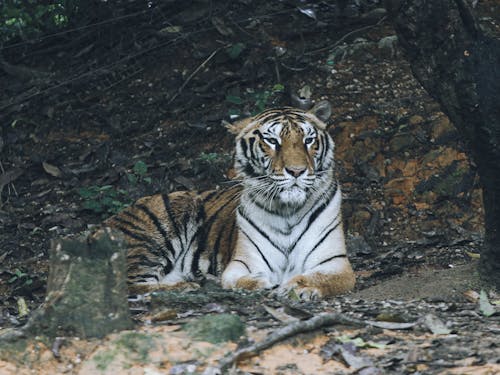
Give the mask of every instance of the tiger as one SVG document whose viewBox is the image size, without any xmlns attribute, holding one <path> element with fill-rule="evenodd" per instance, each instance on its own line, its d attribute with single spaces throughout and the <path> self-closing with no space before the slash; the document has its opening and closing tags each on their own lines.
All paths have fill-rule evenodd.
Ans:
<svg viewBox="0 0 500 375">
<path fill-rule="evenodd" d="M 327 129 L 327 122 L 331 115 L 331 104 L 327 101 L 321 101 L 308 111 L 286 106 L 268 110 L 226 126 L 235 137 L 234 166 L 236 177 L 232 186 L 203 192 L 182 191 L 145 197 L 108 220 L 106 224 L 122 233 L 127 243 L 128 282 L 130 293 L 146 293 L 160 290 L 199 287 L 199 281 L 206 277 L 217 277 L 225 289 L 269 290 L 276 295 L 286 297 L 294 296 L 302 300 L 314 300 L 336 295 L 352 290 L 355 284 L 355 275 L 347 257 L 341 213 L 342 192 L 335 175 L 334 143 Z"/>
</svg>

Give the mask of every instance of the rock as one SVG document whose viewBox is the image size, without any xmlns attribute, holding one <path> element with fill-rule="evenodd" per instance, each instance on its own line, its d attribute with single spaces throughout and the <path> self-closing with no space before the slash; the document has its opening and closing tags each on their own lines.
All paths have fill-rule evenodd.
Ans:
<svg viewBox="0 0 500 375">
<path fill-rule="evenodd" d="M 416 115 L 412 115 L 409 120 L 409 124 L 414 126 L 423 123 L 424 120 L 422 116 Z"/>
<path fill-rule="evenodd" d="M 409 132 L 404 132 L 402 133 L 397 134 L 391 139 L 390 144 L 390 150 L 393 152 L 398 152 L 402 150 L 406 150 L 412 147 L 415 143 L 415 137 Z"/>
<path fill-rule="evenodd" d="M 206 341 L 214 344 L 229 341 L 237 341 L 245 332 L 245 326 L 237 315 L 229 314 L 219 314 L 217 315 L 208 315 L 192 321 L 185 326 L 185 329 L 189 335 L 196 339 Z"/>
<path fill-rule="evenodd" d="M 372 253 L 373 251 L 372 247 L 369 245 L 363 236 L 348 236 L 347 241 L 346 239 L 346 244 L 348 251 L 349 254 L 358 255 L 367 255 Z"/>
<path fill-rule="evenodd" d="M 391 180 L 386 184 L 384 192 L 387 197 L 391 199 L 395 205 L 399 205 L 405 203 L 412 195 L 416 180 L 415 178 L 407 177 L 399 177 Z"/>
<path fill-rule="evenodd" d="M 455 127 L 454 127 L 446 116 L 442 116 L 433 121 L 432 126 L 431 135 L 434 142 L 439 143 L 443 142 L 447 140 L 452 137 L 456 136 L 457 132 Z"/>
<path fill-rule="evenodd" d="M 367 227 L 370 221 L 372 216 L 371 213 L 365 210 L 359 210 L 354 212 L 351 219 L 352 219 L 352 224 L 354 228 L 353 229 L 359 232 L 360 230 L 363 231 L 363 229 Z"/>
</svg>

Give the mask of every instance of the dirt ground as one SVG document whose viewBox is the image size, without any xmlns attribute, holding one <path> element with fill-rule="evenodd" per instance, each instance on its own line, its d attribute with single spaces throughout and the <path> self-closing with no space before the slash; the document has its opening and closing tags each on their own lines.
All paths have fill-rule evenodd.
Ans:
<svg viewBox="0 0 500 375">
<path fill-rule="evenodd" d="M 0 168 L 0 331 L 21 326 L 43 301 L 48 272 L 48 251 L 51 239 L 85 230 L 144 195 L 186 189 L 209 189 L 229 180 L 233 139 L 222 123 L 275 106 L 328 98 L 334 106 L 331 133 L 336 143 L 337 172 L 344 190 L 344 216 L 349 252 L 359 282 L 351 295 L 319 302 L 304 303 L 277 299 L 264 293 L 255 294 L 224 291 L 211 281 L 199 291 L 165 293 L 129 301 L 137 329 L 91 340 L 67 337 L 50 340 L 42 337 L 0 347 L 0 374 L 101 374 L 215 374 L 222 359 L 238 349 L 262 340 L 284 325 L 306 320 L 325 312 L 337 312 L 365 321 L 416 323 L 411 328 L 397 330 L 370 326 L 333 325 L 287 339 L 225 371 L 244 374 L 500 374 L 499 313 L 484 313 L 487 300 L 498 303 L 498 294 L 479 295 L 481 288 L 475 268 L 483 237 L 482 204 L 474 163 L 468 158 L 460 136 L 438 106 L 414 79 L 378 1 L 348 2 L 346 10 L 324 1 L 299 6 L 294 2 L 237 1 L 223 2 L 191 1 L 165 8 L 134 8 L 134 18 L 109 17 L 112 21 L 2 49 L 0 76 Z M 203 316 L 237 315 L 244 327 L 239 336 L 214 343 L 189 331 L 189 323 Z M 500 2 L 480 0 L 477 11 L 483 27 L 499 32 Z"/>
</svg>

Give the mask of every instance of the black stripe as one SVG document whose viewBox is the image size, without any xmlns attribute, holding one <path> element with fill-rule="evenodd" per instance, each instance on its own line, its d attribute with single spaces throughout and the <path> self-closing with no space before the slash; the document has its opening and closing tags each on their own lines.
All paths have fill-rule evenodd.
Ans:
<svg viewBox="0 0 500 375">
<path fill-rule="evenodd" d="M 274 243 L 271 239 L 267 233 L 266 233 L 249 218 L 244 214 L 240 208 L 238 208 L 238 212 L 250 225 L 256 229 L 259 234 L 260 234 L 270 243 L 283 254 L 287 253 L 286 252 L 286 251 Z"/>
<path fill-rule="evenodd" d="M 326 151 L 329 146 L 328 140 L 327 139 L 328 137 L 324 134 L 322 134 L 320 138 L 321 142 L 320 142 L 322 147 L 321 152 L 321 156 L 320 154 L 318 165 L 318 169 L 322 170 L 323 169 L 324 157 L 325 157 Z"/>
<path fill-rule="evenodd" d="M 166 194 L 162 194 L 163 201 L 165 209 L 168 215 L 169 219 L 171 223 L 176 236 L 180 239 L 180 232 L 178 228 L 177 224 L 175 220 L 175 215 L 172 209 L 170 202 L 169 196 Z"/>
<path fill-rule="evenodd" d="M 212 250 L 211 248 L 210 261 L 208 271 L 208 273 L 215 275 L 217 274 L 217 258 L 220 248 L 220 243 L 224 232 L 221 229 L 223 228 L 219 228 L 219 232 L 217 236 L 216 240 L 214 244 L 214 248 Z"/>
<path fill-rule="evenodd" d="M 205 203 L 211 199 L 216 195 L 220 193 L 220 191 L 216 190 L 211 191 L 206 197 L 205 196 L 203 202 Z"/>
<path fill-rule="evenodd" d="M 302 269 L 304 269 L 306 263 L 309 256 L 321 245 L 331 232 L 335 230 L 341 224 L 341 220 L 336 224 L 331 228 L 331 229 L 327 231 L 323 237 L 319 240 L 313 248 L 307 255 L 304 259 L 302 266 Z"/>
<path fill-rule="evenodd" d="M 146 248 L 150 252 L 154 255 L 160 257 L 164 257 L 158 245 L 152 239 L 145 235 L 131 231 L 127 228 L 121 225 L 117 224 L 116 228 L 123 232 L 126 235 L 138 241 L 142 242 L 141 246 Z M 118 217 L 114 219 L 118 221 Z M 127 248 L 128 250 L 128 245 Z"/>
<path fill-rule="evenodd" d="M 294 251 L 293 250 L 298 242 L 300 240 L 310 227 L 317 218 L 324 210 L 326 208 L 333 198 L 337 191 L 337 190 L 334 191 L 336 192 L 332 195 L 313 212 L 309 218 L 306 226 L 295 242 L 290 246 L 290 251 Z M 338 213 L 337 215 L 333 221 L 338 218 Z"/>
<path fill-rule="evenodd" d="M 246 142 L 246 140 L 242 138 L 240 141 L 240 145 L 242 149 L 244 155 L 247 156 L 247 152 L 248 148 Z"/>
<path fill-rule="evenodd" d="M 141 233 L 135 232 L 133 230 L 139 231 L 144 233 L 144 231 L 141 227 L 136 224 L 124 219 L 120 217 L 115 217 L 114 220 L 116 222 L 115 226 L 121 231 L 128 236 L 136 240 L 141 241 L 156 247 L 157 243 L 149 236 Z"/>
<path fill-rule="evenodd" d="M 233 218 L 232 228 L 231 226 L 231 228 L 228 242 L 229 246 L 231 246 L 233 242 L 234 234 L 236 230 L 236 218 Z"/>
<path fill-rule="evenodd" d="M 238 259 L 234 259 L 231 261 L 236 262 L 238 262 L 243 264 L 247 269 L 250 274 L 251 272 L 251 271 L 249 267 L 243 260 Z"/>
<path fill-rule="evenodd" d="M 128 283 L 131 284 L 141 284 L 140 282 L 141 280 L 146 281 L 145 279 L 148 278 L 153 278 L 159 281 L 159 279 L 158 275 L 154 274 L 140 274 L 136 275 L 132 275 L 134 276 L 130 277 L 134 279 L 134 281 Z M 137 278 L 142 279 L 140 280 L 136 280 Z"/>
<path fill-rule="evenodd" d="M 175 250 L 169 238 L 170 237 L 163 227 L 157 216 L 146 206 L 142 204 L 138 204 L 136 207 L 138 208 L 146 214 L 153 223 L 163 238 L 163 241 L 166 248 L 175 258 Z"/>
<path fill-rule="evenodd" d="M 323 264 L 332 260 L 336 258 L 346 258 L 346 254 L 342 254 L 334 256 L 333 256 L 326 259 L 318 263 L 315 267 Z"/>
<path fill-rule="evenodd" d="M 246 165 L 245 163 L 244 169 L 243 169 L 245 173 L 248 177 L 259 177 L 259 174 L 256 173 L 255 169 L 251 166 L 249 162 Z"/>
<path fill-rule="evenodd" d="M 193 264 L 196 260 L 196 267 L 198 267 L 198 262 L 202 252 L 206 250 L 207 240 L 208 235 L 210 232 L 211 227 L 217 218 L 220 213 L 228 204 L 221 204 L 221 205 L 213 215 L 199 228 L 195 235 L 199 240 L 197 249 L 193 255 Z M 235 191 L 231 193 L 234 195 L 230 198 L 229 198 L 228 202 L 233 200 L 237 196 L 239 192 L 239 186 L 234 186 L 227 190 L 223 190 L 218 194 L 224 194 L 233 190 Z M 204 203 L 208 202 L 206 199 Z M 219 198 L 217 196 L 215 199 Z"/>
<path fill-rule="evenodd" d="M 241 234 L 242 232 L 257 250 L 268 267 L 271 271 L 271 272 L 275 273 L 274 269 L 272 268 L 262 252 L 255 242 L 250 238 L 247 233 L 240 228 Z"/>
<path fill-rule="evenodd" d="M 252 137 L 253 138 L 249 138 L 250 158 L 254 159 L 256 158 L 255 156 L 254 147 L 255 141 L 256 139 Z M 245 152 L 245 156 L 247 156 L 248 158 L 248 156 Z"/>
<path fill-rule="evenodd" d="M 148 257 L 146 254 L 139 254 L 132 256 L 128 257 L 129 260 L 133 260 L 134 262 L 132 263 L 133 265 L 142 266 L 152 267 L 160 265 L 162 265 L 161 262 L 156 262 Z M 171 262 L 167 259 L 167 264 L 164 269 L 165 271 L 165 268 L 172 268 Z"/>
</svg>

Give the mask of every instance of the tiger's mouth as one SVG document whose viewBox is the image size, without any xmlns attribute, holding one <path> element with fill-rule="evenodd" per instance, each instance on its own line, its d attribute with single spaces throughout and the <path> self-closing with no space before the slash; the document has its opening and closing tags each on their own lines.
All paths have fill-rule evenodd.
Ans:
<svg viewBox="0 0 500 375">
<path fill-rule="evenodd" d="M 296 182 L 292 186 L 282 189 L 278 195 L 280 201 L 288 205 L 300 205 L 304 203 L 307 198 L 307 189 L 298 185 Z"/>
</svg>

